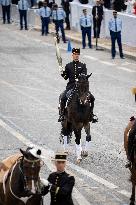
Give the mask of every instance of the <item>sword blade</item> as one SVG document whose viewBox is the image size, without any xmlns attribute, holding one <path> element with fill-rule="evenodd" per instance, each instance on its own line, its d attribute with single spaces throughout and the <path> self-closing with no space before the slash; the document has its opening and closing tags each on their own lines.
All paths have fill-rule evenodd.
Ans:
<svg viewBox="0 0 136 205">
<path fill-rule="evenodd" d="M 59 71 L 62 72 L 63 72 L 62 59 L 59 46 L 58 45 L 56 37 L 53 39 L 55 40 L 56 54 L 57 59 L 59 67 Z"/>
</svg>

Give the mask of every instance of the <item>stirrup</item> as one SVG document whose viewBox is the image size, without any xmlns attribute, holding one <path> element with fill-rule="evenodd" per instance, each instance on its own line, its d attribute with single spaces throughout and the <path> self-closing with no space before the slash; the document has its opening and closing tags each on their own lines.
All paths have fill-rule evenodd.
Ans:
<svg viewBox="0 0 136 205">
<path fill-rule="evenodd" d="M 64 115 L 60 115 L 58 121 L 58 122 L 62 122 L 64 119 Z"/>
<path fill-rule="evenodd" d="M 92 123 L 94 123 L 98 122 L 98 117 L 96 115 L 92 114 L 92 121 L 91 119 Z"/>
</svg>

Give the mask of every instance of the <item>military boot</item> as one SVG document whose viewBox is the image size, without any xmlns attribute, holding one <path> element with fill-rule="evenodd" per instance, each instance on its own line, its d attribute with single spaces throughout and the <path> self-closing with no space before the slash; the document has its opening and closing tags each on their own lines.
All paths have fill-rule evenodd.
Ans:
<svg viewBox="0 0 136 205">
<path fill-rule="evenodd" d="M 60 108 L 59 113 L 59 117 L 58 122 L 62 122 L 64 120 L 64 116 L 65 108 Z"/>
</svg>

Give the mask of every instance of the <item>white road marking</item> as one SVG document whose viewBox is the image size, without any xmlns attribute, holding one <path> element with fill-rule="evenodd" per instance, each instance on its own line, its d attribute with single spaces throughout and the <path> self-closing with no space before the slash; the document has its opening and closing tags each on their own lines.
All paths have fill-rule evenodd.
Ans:
<svg viewBox="0 0 136 205">
<path fill-rule="evenodd" d="M 98 62 L 100 62 L 107 65 L 112 66 L 116 66 L 116 64 L 106 61 L 99 60 L 101 61 Z"/>
<path fill-rule="evenodd" d="M 99 59 L 95 57 L 86 55 L 84 55 L 84 57 L 90 59 L 91 60 L 98 61 Z"/>
<path fill-rule="evenodd" d="M 36 98 L 26 94 L 26 92 L 24 92 L 14 86 L 10 83 L 7 82 L 3 80 L 0 81 L 0 82 L 5 85 L 11 88 L 12 90 L 16 91 L 16 92 L 21 94 L 28 98 L 31 98 L 29 99 L 33 100 L 38 103 L 42 105 L 43 105 L 45 104 Z"/>
<path fill-rule="evenodd" d="M 122 66 L 127 65 L 132 65 L 136 66 L 136 63 L 134 63 L 126 61 L 127 62 L 125 62 L 121 64 Z"/>
<path fill-rule="evenodd" d="M 16 84 L 12 84 L 12 86 L 26 89 L 31 90 L 43 92 L 45 92 L 45 90 L 37 88 L 26 86 Z"/>
<path fill-rule="evenodd" d="M 3 118 L 6 119 L 13 119 L 17 120 L 30 121 L 35 121 L 36 120 L 36 116 L 35 118 L 26 118 L 20 117 L 8 116 L 4 116 L 3 114 Z M 46 118 L 41 119 L 41 117 L 39 120 L 37 116 L 37 119 L 39 122 L 47 122 L 50 120 Z M 58 124 L 58 122 L 54 122 L 54 124 Z M 33 109 L 35 109 L 34 107 Z"/>
<path fill-rule="evenodd" d="M 84 55 L 84 57 L 89 59 L 93 61 L 98 61 L 96 62 L 102 63 L 109 66 L 115 66 L 116 69 L 118 69 L 132 73 L 135 73 L 136 71 L 122 66 L 118 66 L 117 64 L 106 61 L 103 61 L 94 57 L 86 55 Z"/>
<path fill-rule="evenodd" d="M 119 66 L 116 67 L 121 70 L 122 70 L 133 73 L 136 72 L 136 71 L 133 70 L 125 67 Z"/>
<path fill-rule="evenodd" d="M 51 106 L 34 97 L 27 94 L 25 93 L 27 92 L 24 92 L 17 88 L 11 84 L 3 80 L 0 80 L 0 83 L 2 83 L 9 87 L 18 93 L 21 94 L 26 97 L 32 100 L 41 105 L 46 107 L 47 109 L 51 109 L 51 107 Z M 56 112 L 57 109 L 53 108 L 52 109 L 52 110 Z"/>
<path fill-rule="evenodd" d="M 131 195 L 131 194 L 125 190 L 120 190 L 122 191 L 116 191 L 119 193 L 123 195 L 128 197 L 129 199 Z"/>
<path fill-rule="evenodd" d="M 29 146 L 33 144 L 30 140 L 26 139 L 24 136 L 19 133 L 14 129 L 12 128 L 3 121 L 0 118 L 0 126 L 1 126 L 10 133 L 14 136 L 20 141 L 24 143 L 25 145 Z M 77 201 L 79 205 L 91 205 L 81 193 L 75 188 L 74 189 L 73 195 L 76 200 Z M 48 151 L 42 148 L 43 152 L 45 153 L 44 156 L 45 156 L 44 160 L 46 164 L 51 171 L 54 171 L 54 167 L 50 160 L 50 156 L 48 152 L 46 152 Z M 36 146 L 35 144 L 34 146 Z"/>
<path fill-rule="evenodd" d="M 119 187 L 117 186 L 112 183 L 111 183 L 104 179 L 86 170 L 74 164 L 70 163 L 69 162 L 70 167 L 74 170 L 82 174 L 83 175 L 87 176 L 88 177 L 101 184 L 110 189 L 116 189 Z"/>
<path fill-rule="evenodd" d="M 130 63 L 126 61 L 126 62 L 120 64 L 123 66 L 130 65 L 132 63 Z"/>
<path fill-rule="evenodd" d="M 78 172 L 83 175 L 88 177 L 101 184 L 110 189 L 113 189 L 119 193 L 127 197 L 130 197 L 130 193 L 124 190 L 118 191 L 120 190 L 117 190 L 119 187 L 110 182 L 84 169 L 76 165 L 69 162 L 68 165 L 71 168 L 77 172 Z M 26 145 L 29 146 L 33 143 L 18 132 L 13 128 L 11 127 L 7 124 L 1 119 L 0 120 L 0 126 L 2 127 L 14 136 L 20 141 Z M 44 149 L 43 147 L 39 147 L 43 150 L 45 158 L 47 157 L 46 163 L 48 167 L 52 166 L 49 159 L 50 159 L 49 156 L 54 156 L 54 152 L 50 149 L 48 148 Z M 89 205 L 88 202 L 88 200 L 86 203 L 82 201 L 83 202 L 79 204 Z M 84 197 L 83 198 L 83 200 L 86 200 Z M 77 191 L 76 195 L 78 193 Z"/>
</svg>

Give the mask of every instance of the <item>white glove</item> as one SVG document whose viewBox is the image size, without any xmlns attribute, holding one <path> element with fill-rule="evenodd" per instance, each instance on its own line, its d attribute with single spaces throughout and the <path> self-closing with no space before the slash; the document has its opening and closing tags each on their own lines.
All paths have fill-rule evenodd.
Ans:
<svg viewBox="0 0 136 205">
<path fill-rule="evenodd" d="M 40 180 L 43 185 L 45 186 L 49 186 L 50 182 L 49 184 L 49 181 L 43 178 L 40 179 Z"/>
<path fill-rule="evenodd" d="M 64 71 L 62 66 L 59 66 L 60 73 L 63 74 Z"/>
</svg>

